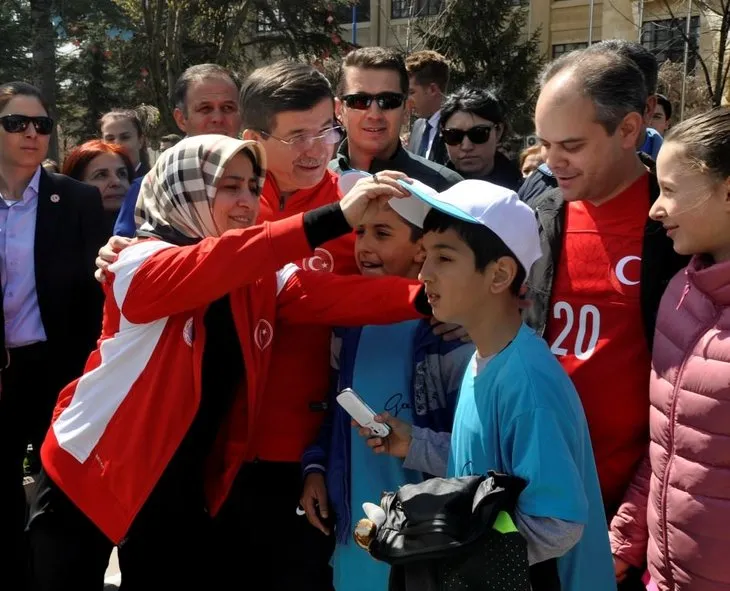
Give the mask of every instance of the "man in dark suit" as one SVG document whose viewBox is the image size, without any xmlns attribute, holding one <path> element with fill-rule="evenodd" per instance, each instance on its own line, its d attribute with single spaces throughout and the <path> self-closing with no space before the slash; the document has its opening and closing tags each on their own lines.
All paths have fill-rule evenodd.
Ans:
<svg viewBox="0 0 730 591">
<path fill-rule="evenodd" d="M 409 99 L 418 118 L 415 122 L 409 138 L 408 150 L 418 155 L 440 164 L 445 164 L 448 159 L 445 144 L 439 132 L 440 110 L 449 79 L 449 66 L 445 58 L 435 51 L 427 50 L 413 53 L 406 60 L 406 66 L 409 77 Z"/>
<path fill-rule="evenodd" d="M 6 208 L 2 230 L 7 236 L 1 253 L 3 278 L 3 306 L 0 311 L 0 441 L 0 589 L 22 589 L 23 565 L 26 559 L 24 534 L 26 509 L 23 485 L 23 462 L 27 445 L 31 443 L 37 453 L 45 436 L 58 394 L 63 387 L 81 375 L 87 358 L 100 334 L 103 293 L 93 276 L 96 253 L 105 240 L 103 210 L 99 190 L 61 175 L 47 173 L 39 166 L 22 194 L 22 199 L 15 201 L 3 198 L 0 208 Z M 22 222 L 35 222 L 35 230 L 28 235 L 17 234 L 19 214 L 35 200 L 35 211 Z M 29 280 L 34 283 L 36 302 L 13 299 L 15 286 Z M 21 278 L 13 272 L 24 267 L 33 269 L 31 276 Z"/>
</svg>

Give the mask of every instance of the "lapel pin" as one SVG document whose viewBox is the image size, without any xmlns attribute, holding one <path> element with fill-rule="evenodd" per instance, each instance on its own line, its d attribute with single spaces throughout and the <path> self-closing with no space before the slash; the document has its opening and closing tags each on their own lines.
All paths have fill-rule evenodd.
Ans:
<svg viewBox="0 0 730 591">
<path fill-rule="evenodd" d="M 52 194 L 50 197 L 50 201 L 53 203 L 58 203 L 60 200 L 60 198 L 58 194 Z"/>
</svg>

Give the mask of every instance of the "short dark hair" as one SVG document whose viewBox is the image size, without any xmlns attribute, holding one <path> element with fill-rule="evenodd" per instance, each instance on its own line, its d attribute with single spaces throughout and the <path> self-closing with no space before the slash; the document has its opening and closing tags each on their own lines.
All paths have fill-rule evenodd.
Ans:
<svg viewBox="0 0 730 591">
<path fill-rule="evenodd" d="M 488 264 L 506 256 L 514 259 L 517 265 L 517 273 L 510 287 L 510 291 L 514 296 L 518 296 L 521 288 L 526 279 L 526 271 L 510 248 L 491 230 L 483 225 L 464 221 L 444 213 L 435 209 L 431 209 L 424 220 L 423 229 L 424 233 L 433 232 L 442 233 L 450 229 L 454 231 L 474 253 L 475 261 L 475 270 L 481 273 L 485 270 Z"/>
<path fill-rule="evenodd" d="M 406 58 L 405 63 L 408 74 L 414 78 L 417 84 L 424 86 L 434 83 L 438 86 L 441 91 L 445 92 L 448 85 L 450 72 L 449 64 L 444 56 L 437 52 L 432 50 L 423 50 L 411 54 Z"/>
<path fill-rule="evenodd" d="M 28 83 L 21 81 L 14 81 L 0 85 L 0 112 L 4 109 L 11 100 L 17 96 L 28 96 L 36 98 L 41 104 L 47 114 L 50 112 L 47 104 L 38 88 Z"/>
<path fill-rule="evenodd" d="M 403 55 L 395 49 L 380 47 L 364 47 L 355 50 L 347 54 L 343 60 L 341 65 L 339 77 L 338 95 L 341 96 L 346 92 L 346 84 L 345 69 L 351 67 L 363 69 L 388 70 L 398 73 L 402 94 L 407 95 L 409 87 L 409 78 Z"/>
<path fill-rule="evenodd" d="M 632 60 L 614 51 L 604 47 L 592 51 L 584 50 L 574 51 L 564 55 L 547 65 L 541 75 L 540 84 L 543 89 L 550 80 L 560 73 L 569 72 L 579 87 L 580 92 L 594 103 L 597 121 L 612 136 L 625 117 L 630 113 L 636 112 L 643 117 L 647 100 L 647 92 L 643 74 Z"/>
<path fill-rule="evenodd" d="M 236 76 L 230 71 L 219 65 L 211 63 L 205 63 L 192 66 L 186 69 L 177 80 L 173 92 L 173 99 L 174 107 L 181 109 L 185 114 L 187 107 L 186 101 L 188 91 L 191 83 L 202 80 L 215 78 L 224 79 L 229 79 L 238 89 L 240 85 Z"/>
<path fill-rule="evenodd" d="M 447 122 L 456 112 L 461 111 L 473 114 L 497 124 L 505 123 L 505 107 L 503 103 L 492 89 L 469 86 L 462 86 L 453 93 L 448 95 L 445 99 L 441 109 L 440 126 L 445 129 Z"/>
<path fill-rule="evenodd" d="M 685 120 L 669 130 L 665 138 L 665 143 L 674 143 L 683 147 L 686 155 L 690 162 L 703 172 L 711 175 L 721 182 L 730 176 L 730 109 L 726 107 L 718 107 Z"/>
<path fill-rule="evenodd" d="M 671 119 L 672 113 L 672 105 L 670 100 L 665 96 L 661 94 L 656 94 L 657 104 L 662 106 L 667 120 Z"/>
<path fill-rule="evenodd" d="M 243 84 L 240 93 L 240 106 L 244 128 L 266 133 L 272 132 L 275 116 L 284 111 L 305 111 L 311 109 L 323 100 L 328 99 L 334 102 L 334 97 L 330 83 L 324 74 L 311 65 L 289 60 L 282 60 L 273 64 L 259 68 L 250 74 Z"/>
<path fill-rule="evenodd" d="M 655 94 L 658 81 L 658 62 L 656 56 L 648 49 L 639 43 L 620 39 L 609 39 L 597 43 L 591 46 L 587 51 L 600 51 L 604 49 L 612 51 L 629 59 L 636 64 L 643 75 L 648 95 Z"/>
</svg>

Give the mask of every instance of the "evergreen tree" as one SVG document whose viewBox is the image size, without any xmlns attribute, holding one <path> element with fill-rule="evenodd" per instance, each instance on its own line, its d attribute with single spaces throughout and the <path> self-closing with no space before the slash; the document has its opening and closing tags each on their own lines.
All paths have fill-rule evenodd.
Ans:
<svg viewBox="0 0 730 591">
<path fill-rule="evenodd" d="M 514 0 L 446 0 L 444 9 L 435 22 L 421 21 L 418 25 L 417 30 L 424 46 L 438 51 L 450 59 L 452 65 L 451 88 L 466 83 L 494 88 L 507 105 L 510 121 L 515 131 L 525 134 L 533 131 L 532 118 L 536 98 L 537 76 L 543 64 L 539 49 L 540 30 L 534 31 L 529 38 L 525 38 L 527 15 L 521 6 L 516 7 Z"/>
<path fill-rule="evenodd" d="M 1 0 L 0 5 L 0 50 L 0 84 L 16 80 L 28 80 L 31 67 L 31 60 L 29 55 L 30 27 L 30 8 L 28 0 Z"/>
</svg>

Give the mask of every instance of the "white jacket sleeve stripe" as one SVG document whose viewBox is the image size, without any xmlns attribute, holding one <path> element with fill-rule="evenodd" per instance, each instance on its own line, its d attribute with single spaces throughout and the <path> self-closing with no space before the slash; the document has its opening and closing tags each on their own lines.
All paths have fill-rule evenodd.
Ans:
<svg viewBox="0 0 730 591">
<path fill-rule="evenodd" d="M 64 409 L 53 425 L 54 433 L 60 447 L 82 463 L 86 461 L 102 437 L 110 421 L 129 393 L 133 385 L 147 365 L 159 341 L 168 320 L 165 318 L 146 325 L 128 325 L 113 337 L 102 342 L 100 350 L 101 362 L 99 366 L 84 375 L 79 381 L 68 407 Z"/>
<path fill-rule="evenodd" d="M 168 319 L 163 318 L 147 324 L 132 324 L 121 315 L 119 330 L 113 337 L 103 341 L 100 347 L 101 360 L 99 366 L 83 375 L 79 381 L 69 405 L 62 411 L 52 427 L 59 446 L 81 463 L 87 461 L 102 437 L 109 423 L 128 395 L 132 387 L 148 364 L 160 340 Z M 109 269 L 114 275 L 113 291 L 116 304 L 120 311 L 135 272 L 148 257 L 159 250 L 172 247 L 169 243 L 149 240 L 133 245 L 124 250 Z"/>
<path fill-rule="evenodd" d="M 116 303 L 120 311 L 123 309 L 123 304 L 132 281 L 137 270 L 148 257 L 161 250 L 174 247 L 172 244 L 158 240 L 145 240 L 128 247 L 121 252 L 117 260 L 109 266 L 109 271 L 114 274 L 113 290 Z"/>
</svg>

